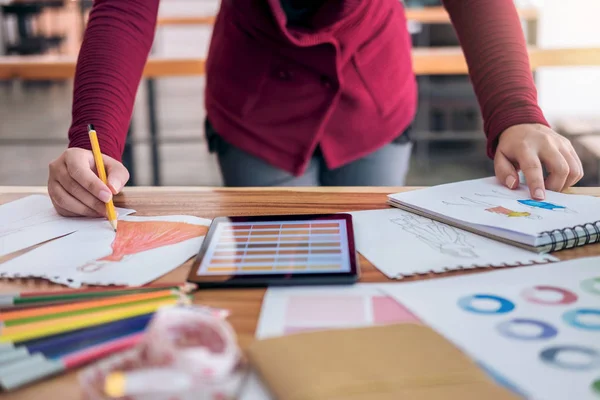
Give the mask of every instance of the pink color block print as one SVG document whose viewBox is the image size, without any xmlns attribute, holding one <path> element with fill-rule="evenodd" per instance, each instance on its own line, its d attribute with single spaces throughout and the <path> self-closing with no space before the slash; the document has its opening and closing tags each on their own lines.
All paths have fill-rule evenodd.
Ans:
<svg viewBox="0 0 600 400">
<path fill-rule="evenodd" d="M 293 296 L 288 299 L 286 318 L 286 326 L 306 326 L 307 323 L 313 323 L 317 326 L 326 326 L 331 323 L 338 324 L 344 323 L 353 324 L 364 324 L 366 321 L 365 308 L 364 302 L 365 298 L 361 296 Z"/>
<path fill-rule="evenodd" d="M 374 296 L 372 299 L 373 313 L 374 323 L 377 324 L 406 323 L 420 323 L 417 317 L 401 304 L 390 297 L 382 296 Z"/>
<path fill-rule="evenodd" d="M 284 333 L 285 335 L 292 334 L 317 331 L 319 330 L 328 329 L 327 327 L 299 327 L 289 326 L 284 328 Z"/>
</svg>

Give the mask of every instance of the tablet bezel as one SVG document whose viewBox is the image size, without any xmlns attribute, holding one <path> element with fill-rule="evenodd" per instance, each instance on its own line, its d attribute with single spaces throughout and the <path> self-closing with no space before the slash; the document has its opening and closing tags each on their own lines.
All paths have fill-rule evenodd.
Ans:
<svg viewBox="0 0 600 400">
<path fill-rule="evenodd" d="M 321 285 L 350 284 L 354 283 L 359 279 L 360 271 L 355 245 L 353 224 L 351 215 L 347 213 L 338 213 L 334 214 L 315 214 L 256 216 L 225 216 L 215 218 L 211 224 L 200 249 L 192 265 L 187 281 L 196 284 L 200 288 L 252 287 L 296 285 Z M 235 223 L 242 222 L 268 222 L 341 220 L 345 220 L 349 255 L 350 271 L 341 272 L 303 273 L 284 272 L 280 274 L 218 275 L 198 275 L 197 272 L 213 238 L 218 224 L 229 222 Z"/>
</svg>

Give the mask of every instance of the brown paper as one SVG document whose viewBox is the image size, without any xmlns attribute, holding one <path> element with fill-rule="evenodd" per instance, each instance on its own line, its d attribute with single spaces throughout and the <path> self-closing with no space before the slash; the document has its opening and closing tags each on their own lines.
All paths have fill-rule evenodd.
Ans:
<svg viewBox="0 0 600 400">
<path fill-rule="evenodd" d="M 257 341 L 249 349 L 249 359 L 276 398 L 282 400 L 432 400 L 436 399 L 478 400 L 514 400 L 519 398 L 507 390 L 497 385 L 472 361 L 447 340 L 428 327 L 414 324 L 402 324 L 364 328 L 313 332 Z"/>
</svg>

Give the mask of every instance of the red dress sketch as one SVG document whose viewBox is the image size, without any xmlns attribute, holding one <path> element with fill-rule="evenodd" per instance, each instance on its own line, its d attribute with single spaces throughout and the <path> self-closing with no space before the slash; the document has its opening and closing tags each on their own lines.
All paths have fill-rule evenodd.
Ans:
<svg viewBox="0 0 600 400">
<path fill-rule="evenodd" d="M 112 254 L 94 261 L 78 268 L 81 272 L 94 272 L 99 270 L 108 262 L 117 262 L 122 261 L 124 257 L 150 250 L 160 247 L 179 243 L 189 239 L 202 236 L 206 234 L 208 227 L 200 225 L 191 224 L 183 222 L 159 221 L 119 221 L 118 228 L 115 238 L 112 244 Z"/>
</svg>

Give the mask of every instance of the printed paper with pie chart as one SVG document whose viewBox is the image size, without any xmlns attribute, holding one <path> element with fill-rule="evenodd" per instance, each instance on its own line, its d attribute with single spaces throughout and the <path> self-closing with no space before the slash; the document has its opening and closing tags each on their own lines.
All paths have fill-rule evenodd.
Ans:
<svg viewBox="0 0 600 400">
<path fill-rule="evenodd" d="M 575 399 L 582 400 L 600 399 L 600 257 L 484 273 L 474 275 L 395 285 L 384 285 L 380 287 L 413 312 L 425 323 L 437 330 L 464 350 L 500 382 L 526 398 L 553 400 Z"/>
</svg>

